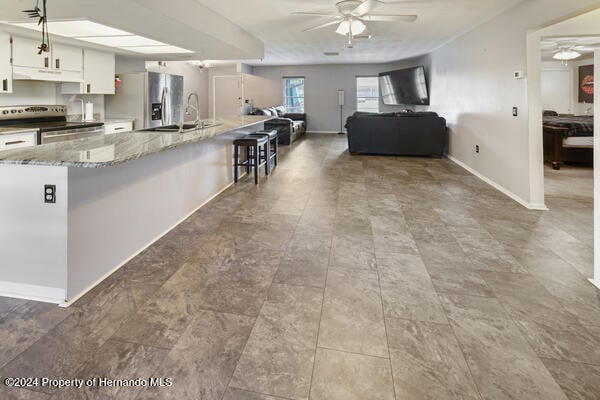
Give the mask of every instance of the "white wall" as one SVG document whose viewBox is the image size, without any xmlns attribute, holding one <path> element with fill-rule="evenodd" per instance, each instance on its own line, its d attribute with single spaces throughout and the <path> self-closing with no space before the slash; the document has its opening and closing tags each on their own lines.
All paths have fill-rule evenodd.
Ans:
<svg viewBox="0 0 600 400">
<path fill-rule="evenodd" d="M 530 141 L 529 128 L 528 94 L 536 88 L 528 87 L 528 79 L 517 80 L 513 78 L 513 72 L 519 70 L 531 72 L 528 68 L 527 31 L 539 29 L 569 15 L 575 15 L 600 5 L 600 1 L 586 0 L 569 1 L 559 0 L 529 0 L 518 4 L 502 14 L 438 49 L 431 54 L 431 79 L 432 109 L 447 119 L 450 129 L 450 155 L 515 199 L 532 208 L 543 208 L 543 166 L 530 163 L 530 150 L 541 154 L 541 138 Z M 517 106 L 521 115 L 513 118 L 511 109 Z M 477 155 L 474 150 L 475 145 L 479 145 L 481 150 Z M 538 98 L 540 90 L 537 82 Z M 533 179 L 538 183 L 532 186 Z"/>
<path fill-rule="evenodd" d="M 146 63 L 146 70 L 153 72 L 162 72 L 170 74 L 180 75 L 184 77 L 184 102 L 187 101 L 188 95 L 193 92 L 197 93 L 199 98 L 199 106 L 200 118 L 207 118 L 209 114 L 209 108 L 208 97 L 209 89 L 208 78 L 209 74 L 207 69 L 199 67 L 187 62 L 177 61 L 168 61 L 166 67 L 159 67 L 156 62 L 152 62 Z M 195 115 L 185 115 L 186 121 L 193 121 Z M 194 100 L 191 100 L 193 105 Z"/>
<path fill-rule="evenodd" d="M 356 76 L 376 76 L 381 72 L 419 65 L 425 65 L 428 74 L 428 57 L 420 57 L 386 64 L 318 65 L 280 66 L 254 66 L 252 75 L 272 81 L 269 87 L 265 87 L 258 99 L 265 102 L 260 104 L 256 97 L 254 105 L 260 107 L 281 104 L 283 100 L 282 76 L 302 76 L 306 78 L 305 85 L 305 111 L 307 115 L 308 130 L 312 132 L 338 132 L 340 128 L 340 122 L 337 89 L 345 90 L 345 105 L 343 109 L 343 121 L 356 111 Z M 426 107 L 404 106 L 386 106 L 380 103 L 380 112 L 400 111 L 405 108 L 420 109 L 426 109 Z M 431 96 L 435 96 L 435 92 L 431 92 Z"/>
</svg>

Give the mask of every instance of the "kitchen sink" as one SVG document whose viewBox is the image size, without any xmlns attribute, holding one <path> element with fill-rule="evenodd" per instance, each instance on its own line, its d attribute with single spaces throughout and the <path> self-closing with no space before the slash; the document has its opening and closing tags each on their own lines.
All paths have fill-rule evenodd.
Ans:
<svg viewBox="0 0 600 400">
<path fill-rule="evenodd" d="M 199 129 L 209 128 L 221 125 L 222 124 L 211 122 L 201 123 L 197 125 L 193 124 L 183 124 L 181 131 L 183 133 L 190 132 Z M 180 126 L 178 125 L 170 125 L 154 128 L 145 129 L 145 131 L 157 132 L 172 133 L 176 133 L 180 132 Z"/>
</svg>

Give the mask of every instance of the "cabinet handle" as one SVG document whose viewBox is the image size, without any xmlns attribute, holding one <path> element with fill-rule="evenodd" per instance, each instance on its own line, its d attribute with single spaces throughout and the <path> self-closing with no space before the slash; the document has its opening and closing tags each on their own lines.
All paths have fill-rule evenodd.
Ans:
<svg viewBox="0 0 600 400">
<path fill-rule="evenodd" d="M 8 91 L 8 79 L 3 79 L 2 83 L 3 91 Z"/>
<path fill-rule="evenodd" d="M 60 60 L 58 57 L 55 61 L 55 65 L 56 69 L 60 69 Z"/>
<path fill-rule="evenodd" d="M 49 66 L 49 59 L 50 58 L 46 57 L 44 59 L 44 65 L 47 69 Z"/>
<path fill-rule="evenodd" d="M 87 84 L 86 87 L 86 92 L 89 93 L 91 92 L 91 84 Z"/>
<path fill-rule="evenodd" d="M 17 141 L 5 142 L 5 144 L 6 146 L 20 144 L 25 143 L 25 141 L 23 140 L 19 140 L 21 141 Z"/>
<path fill-rule="evenodd" d="M 113 129 L 115 130 L 114 131 L 122 130 L 126 129 L 122 127 L 118 127 Z"/>
</svg>

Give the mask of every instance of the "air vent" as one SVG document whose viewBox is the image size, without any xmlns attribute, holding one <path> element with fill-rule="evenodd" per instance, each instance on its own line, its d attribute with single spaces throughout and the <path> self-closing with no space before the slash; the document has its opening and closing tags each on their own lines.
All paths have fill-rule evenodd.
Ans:
<svg viewBox="0 0 600 400">
<path fill-rule="evenodd" d="M 339 52 L 324 52 L 323 54 L 326 56 L 338 56 L 339 54 Z"/>
</svg>

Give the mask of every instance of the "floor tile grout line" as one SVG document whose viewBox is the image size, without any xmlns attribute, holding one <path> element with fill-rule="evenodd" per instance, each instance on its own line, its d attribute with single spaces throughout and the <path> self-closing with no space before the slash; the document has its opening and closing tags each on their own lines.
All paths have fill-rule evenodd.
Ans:
<svg viewBox="0 0 600 400">
<path fill-rule="evenodd" d="M 279 262 L 278 268 L 274 272 L 269 287 L 266 291 L 266 295 L 262 303 L 258 313 L 251 328 L 243 348 L 240 352 L 240 356 L 238 358 L 229 378 L 222 395 L 220 400 L 223 400 L 227 392 L 227 390 L 230 386 L 238 366 L 239 362 L 245 351 L 253 331 L 260 316 L 260 314 L 265 304 L 272 289 L 275 279 L 283 261 L 283 257 L 290 245 L 293 234 L 293 232 L 288 241 L 285 249 L 282 253 Z M 299 222 L 300 218 L 297 218 L 296 223 L 293 230 L 295 232 Z M 267 183 L 269 182 L 267 179 Z M 258 188 L 259 190 L 262 188 Z"/>
<path fill-rule="evenodd" d="M 385 311 L 383 304 L 383 295 L 381 287 L 381 272 L 379 268 L 379 263 L 377 258 L 377 254 L 375 251 L 375 260 L 377 272 L 379 293 L 380 297 L 382 315 L 386 340 L 388 355 L 388 359 L 390 371 L 390 374 L 394 399 L 397 399 L 398 397 L 396 393 L 396 386 L 394 377 L 394 373 L 391 354 L 391 350 L 389 342 L 388 325 L 387 319 Z M 371 224 L 371 232 L 373 232 L 372 223 Z"/>
<path fill-rule="evenodd" d="M 322 292 L 322 299 L 316 338 L 314 355 L 313 358 L 313 365 L 309 384 L 308 399 L 310 400 L 313 384 L 314 376 L 316 368 L 317 359 L 317 355 L 320 331 L 322 320 L 323 311 L 325 303 L 325 295 L 327 287 L 327 283 L 329 275 L 329 269 L 333 244 L 333 231 L 330 237 L 329 256 L 326 270 L 325 281 Z M 336 206 L 333 219 L 334 223 L 335 228 L 335 218 L 337 214 L 337 204 Z"/>
<path fill-rule="evenodd" d="M 338 349 L 330 347 L 322 346 L 317 346 L 318 349 L 326 350 L 329 351 L 336 352 L 364 357 L 366 357 L 384 360 L 388 360 L 390 358 L 383 356 L 379 356 L 371 354 L 362 353 L 350 351 Z"/>
<path fill-rule="evenodd" d="M 236 391 L 240 391 L 253 394 L 258 394 L 258 395 L 271 397 L 275 399 L 288 400 L 295 400 L 295 399 L 287 397 L 260 392 L 255 391 L 247 389 L 239 388 L 238 388 L 234 386 L 228 386 L 227 388 L 235 389 Z M 227 390 L 226 390 L 224 395 L 226 394 Z M 186 399 L 181 399 L 184 400 Z"/>
<path fill-rule="evenodd" d="M 441 308 L 448 322 L 447 326 L 451 329 L 453 336 L 459 348 L 464 361 L 469 373 L 472 382 L 476 390 L 480 400 L 485 399 L 481 390 L 480 386 L 475 379 L 471 366 L 469 364 L 467 355 L 463 347 L 449 318 L 448 319 L 448 314 L 443 305 L 441 297 L 433 282 L 432 283 L 433 290 L 434 290 Z M 423 259 L 423 255 L 418 245 L 417 249 L 419 256 L 423 262 L 427 274 L 431 281 L 431 276 Z"/>
</svg>

